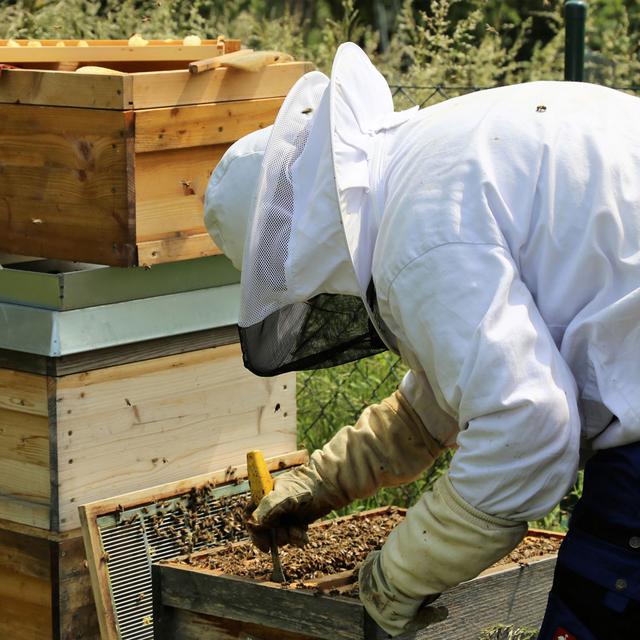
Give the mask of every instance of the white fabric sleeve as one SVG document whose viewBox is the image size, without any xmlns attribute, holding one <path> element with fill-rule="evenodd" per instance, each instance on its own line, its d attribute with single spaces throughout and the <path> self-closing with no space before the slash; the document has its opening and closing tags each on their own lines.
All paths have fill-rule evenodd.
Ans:
<svg viewBox="0 0 640 640">
<path fill-rule="evenodd" d="M 566 492 L 575 478 L 578 466 L 580 423 L 573 375 L 559 353 L 527 287 L 520 279 L 512 257 L 503 247 L 491 244 L 452 243 L 438 246 L 413 260 L 396 277 L 387 291 L 391 314 L 423 368 L 436 396 L 459 421 L 458 448 L 449 471 L 451 482 L 463 499 L 483 513 L 519 521 L 537 519 L 548 513 Z"/>
<path fill-rule="evenodd" d="M 409 370 L 403 378 L 399 386 L 399 390 L 420 418 L 430 435 L 444 448 L 455 446 L 458 429 L 457 423 L 452 416 L 441 409 L 437 402 L 432 389 L 423 371 Z"/>
</svg>

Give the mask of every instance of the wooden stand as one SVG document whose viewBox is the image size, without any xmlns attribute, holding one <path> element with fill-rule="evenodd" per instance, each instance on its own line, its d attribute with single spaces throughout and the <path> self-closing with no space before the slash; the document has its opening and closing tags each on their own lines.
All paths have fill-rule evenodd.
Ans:
<svg viewBox="0 0 640 640">
<path fill-rule="evenodd" d="M 28 640 L 53 638 L 63 640 L 94 640 L 99 637 L 96 610 L 91 590 L 89 573 L 86 564 L 84 546 L 78 532 L 71 532 L 67 535 L 58 535 L 31 527 L 27 527 L 0 520 L 0 638 L 15 640 Z"/>
</svg>

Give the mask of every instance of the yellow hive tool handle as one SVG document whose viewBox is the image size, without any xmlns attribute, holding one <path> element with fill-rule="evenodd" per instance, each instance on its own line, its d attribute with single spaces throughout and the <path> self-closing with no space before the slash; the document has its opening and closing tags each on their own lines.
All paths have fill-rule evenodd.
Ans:
<svg viewBox="0 0 640 640">
<path fill-rule="evenodd" d="M 268 469 L 262 452 L 258 450 L 254 450 L 247 453 L 247 467 L 248 479 L 253 502 L 257 506 L 263 498 L 271 492 L 274 484 Z M 273 566 L 272 578 L 275 582 L 286 583 L 286 578 L 282 568 L 275 536 L 275 529 L 270 529 L 270 548 Z"/>
<path fill-rule="evenodd" d="M 257 506 L 264 496 L 268 495 L 273 489 L 274 483 L 268 469 L 262 452 L 258 450 L 254 450 L 247 453 L 247 470 L 249 483 L 253 502 Z"/>
</svg>

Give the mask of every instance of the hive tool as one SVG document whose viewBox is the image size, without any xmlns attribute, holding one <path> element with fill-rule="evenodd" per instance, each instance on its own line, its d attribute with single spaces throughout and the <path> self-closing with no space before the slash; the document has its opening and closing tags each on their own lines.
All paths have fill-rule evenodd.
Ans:
<svg viewBox="0 0 640 640">
<path fill-rule="evenodd" d="M 253 502 L 257 506 L 264 496 L 268 495 L 273 490 L 273 480 L 269 472 L 262 452 L 254 450 L 247 453 L 247 468 L 249 484 Z M 275 582 L 285 583 L 286 579 L 281 564 L 276 538 L 276 529 L 269 529 L 270 541 L 270 547 L 273 566 L 272 579 Z"/>
</svg>

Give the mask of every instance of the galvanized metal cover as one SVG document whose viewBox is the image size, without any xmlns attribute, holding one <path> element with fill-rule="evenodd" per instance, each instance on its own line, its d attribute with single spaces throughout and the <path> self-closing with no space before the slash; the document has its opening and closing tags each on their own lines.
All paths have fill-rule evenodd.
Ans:
<svg viewBox="0 0 640 640">
<path fill-rule="evenodd" d="M 169 336 L 173 336 L 233 325 L 237 323 L 240 300 L 240 284 L 233 284 L 212 288 L 63 311 L 0 302 L 0 349 L 57 357 Z"/>
<path fill-rule="evenodd" d="M 0 301 L 63 311 L 209 288 L 240 283 L 240 274 L 224 255 L 213 256 L 157 265 L 147 269 L 140 267 L 122 268 L 55 260 L 38 259 L 5 265 L 0 271 Z"/>
</svg>

